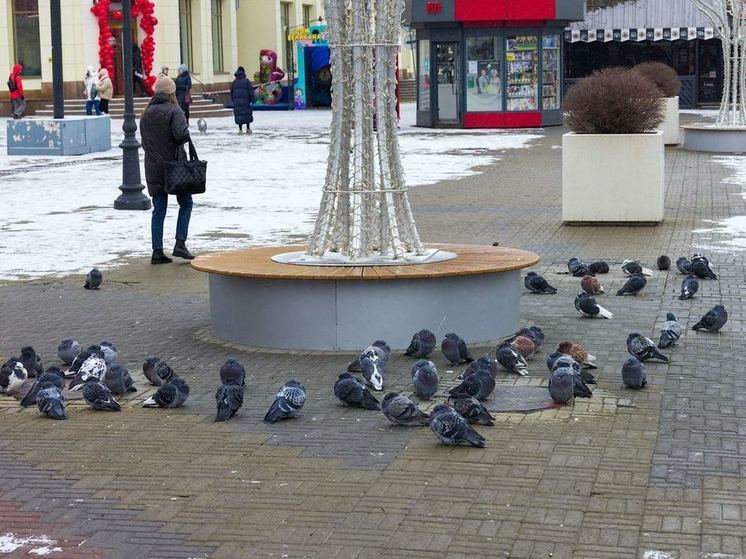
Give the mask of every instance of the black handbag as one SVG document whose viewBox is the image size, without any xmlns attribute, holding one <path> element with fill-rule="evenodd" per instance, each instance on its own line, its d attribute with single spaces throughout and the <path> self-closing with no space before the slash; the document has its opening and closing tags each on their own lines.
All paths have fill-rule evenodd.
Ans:
<svg viewBox="0 0 746 559">
<path fill-rule="evenodd" d="M 164 161 L 165 169 L 165 180 L 164 188 L 167 194 L 179 195 L 183 195 L 187 194 L 191 195 L 204 193 L 206 190 L 206 174 L 207 162 L 199 160 L 194 145 L 190 137 L 188 141 L 189 147 L 189 160 L 185 159 L 184 151 L 180 148 L 177 148 L 177 161 Z"/>
</svg>

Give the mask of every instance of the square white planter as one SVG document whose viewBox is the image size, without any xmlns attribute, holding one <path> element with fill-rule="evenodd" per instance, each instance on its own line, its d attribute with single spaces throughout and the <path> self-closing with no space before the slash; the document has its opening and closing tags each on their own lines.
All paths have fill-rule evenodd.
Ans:
<svg viewBox="0 0 746 559">
<path fill-rule="evenodd" d="M 564 222 L 652 223 L 662 221 L 664 209 L 664 153 L 663 132 L 659 131 L 651 134 L 584 134 L 568 133 L 563 135 L 562 162 L 562 217 Z"/>
<path fill-rule="evenodd" d="M 663 98 L 664 108 L 664 119 L 659 129 L 663 132 L 664 140 L 664 145 L 675 145 L 680 143 L 679 103 L 679 96 Z"/>
</svg>

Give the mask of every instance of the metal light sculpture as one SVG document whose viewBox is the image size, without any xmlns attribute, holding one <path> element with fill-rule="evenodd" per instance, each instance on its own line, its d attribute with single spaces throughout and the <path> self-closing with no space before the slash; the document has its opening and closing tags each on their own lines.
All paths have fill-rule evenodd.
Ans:
<svg viewBox="0 0 746 559">
<path fill-rule="evenodd" d="M 338 262 L 374 264 L 378 261 L 427 260 L 429 253 L 422 247 L 409 203 L 401 162 L 397 134 L 396 95 L 396 66 L 403 6 L 403 0 L 325 0 L 325 10 L 332 65 L 332 118 L 330 150 L 322 198 L 314 230 L 309 239 L 305 257 L 311 259 L 332 258 Z"/>
<path fill-rule="evenodd" d="M 693 4 L 709 19 L 722 43 L 724 67 L 724 76 L 722 100 L 716 125 L 720 127 L 733 128 L 746 127 L 746 0 L 692 0 Z"/>
</svg>

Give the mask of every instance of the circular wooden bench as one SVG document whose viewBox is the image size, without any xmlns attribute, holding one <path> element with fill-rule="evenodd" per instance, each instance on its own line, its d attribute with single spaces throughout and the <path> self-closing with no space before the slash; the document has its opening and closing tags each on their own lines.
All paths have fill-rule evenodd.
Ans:
<svg viewBox="0 0 746 559">
<path fill-rule="evenodd" d="M 316 266 L 284 264 L 273 261 L 271 257 L 282 252 L 304 250 L 302 246 L 260 247 L 202 255 L 191 263 L 195 269 L 208 273 L 212 332 L 219 338 L 246 345 L 273 348 L 319 350 L 361 350 L 376 339 L 384 339 L 395 349 L 406 348 L 414 332 L 427 327 L 441 339 L 446 332 L 454 331 L 471 343 L 492 341 L 515 331 L 519 321 L 521 288 L 520 270 L 536 264 L 540 258 L 534 252 L 510 248 L 474 245 L 430 244 L 427 246 L 457 253 L 457 258 L 436 263 L 393 266 Z"/>
</svg>

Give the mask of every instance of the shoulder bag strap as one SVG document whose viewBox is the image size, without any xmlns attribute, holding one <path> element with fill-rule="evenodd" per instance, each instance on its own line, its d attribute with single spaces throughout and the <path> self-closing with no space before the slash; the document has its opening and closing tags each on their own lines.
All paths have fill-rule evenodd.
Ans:
<svg viewBox="0 0 746 559">
<path fill-rule="evenodd" d="M 190 161 L 196 161 L 198 160 L 198 156 L 194 145 L 190 136 L 188 140 L 189 148 Z"/>
</svg>

